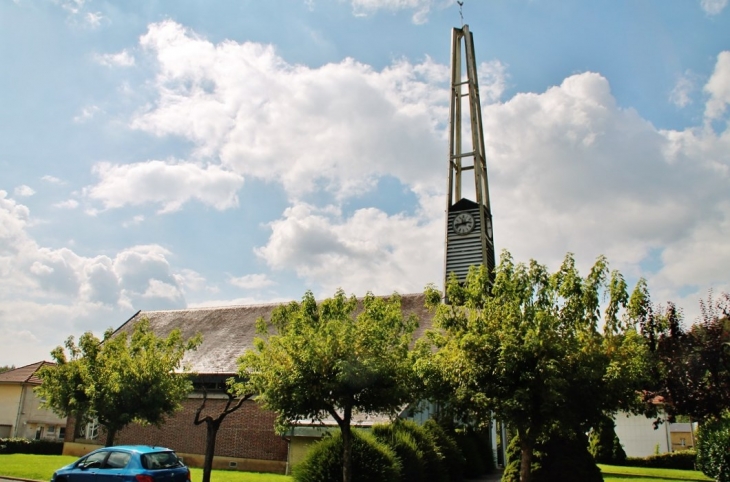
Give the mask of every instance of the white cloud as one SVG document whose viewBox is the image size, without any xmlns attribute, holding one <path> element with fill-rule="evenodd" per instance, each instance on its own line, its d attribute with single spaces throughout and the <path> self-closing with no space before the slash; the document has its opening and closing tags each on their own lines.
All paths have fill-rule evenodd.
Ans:
<svg viewBox="0 0 730 482">
<path fill-rule="evenodd" d="M 700 0 L 701 8 L 709 15 L 716 15 L 722 12 L 728 4 L 728 0 Z"/>
<path fill-rule="evenodd" d="M 688 70 L 678 78 L 674 88 L 670 93 L 669 98 L 670 102 L 679 107 L 683 108 L 692 103 L 691 95 L 696 89 L 696 84 L 699 79 L 697 75 Z"/>
<path fill-rule="evenodd" d="M 428 21 L 428 15 L 433 7 L 437 2 L 433 0 L 351 0 L 353 12 L 356 16 L 366 16 L 374 13 L 380 10 L 396 11 L 405 10 L 414 10 L 412 21 L 417 24 L 422 24 Z M 453 0 L 441 2 L 442 8 L 453 4 Z"/>
<path fill-rule="evenodd" d="M 92 105 L 83 107 L 78 115 L 74 116 L 73 121 L 77 123 L 82 123 L 87 121 L 93 118 L 98 112 L 103 112 L 99 107 L 94 105 Z"/>
<path fill-rule="evenodd" d="M 175 271 L 170 264 L 171 252 L 157 245 L 136 246 L 124 249 L 113 255 L 89 257 L 82 256 L 67 248 L 57 249 L 41 246 L 28 234 L 27 228 L 32 222 L 28 208 L 7 197 L 7 193 L 0 190 L 0 337 L 15 340 L 2 351 L 0 364 L 30 362 L 48 358 L 48 354 L 53 347 L 62 343 L 66 336 L 89 330 L 102 331 L 110 326 L 116 326 L 138 309 L 161 309 L 186 307 L 183 288 L 194 291 L 200 287 L 200 279 L 190 270 Z"/>
<path fill-rule="evenodd" d="M 29 197 L 34 195 L 35 194 L 35 190 L 34 190 L 30 187 L 26 185 L 19 185 L 21 186 L 17 186 L 14 190 L 14 194 L 17 196 L 22 197 Z"/>
<path fill-rule="evenodd" d="M 441 215 L 412 217 L 401 215 L 390 216 L 374 208 L 357 210 L 350 218 L 345 218 L 332 208 L 319 209 L 301 202 L 287 209 L 282 219 L 271 223 L 272 234 L 267 244 L 255 252 L 274 269 L 292 269 L 311 286 L 319 286 L 327 296 L 339 287 L 360 294 L 370 291 L 381 294 L 387 294 L 393 291 L 406 292 L 420 292 L 428 282 L 440 282 L 439 272 L 442 264 L 438 254 L 443 252 L 442 219 Z"/>
<path fill-rule="evenodd" d="M 122 223 L 123 227 L 127 228 L 132 226 L 141 224 L 145 220 L 145 216 L 143 215 L 135 215 L 130 221 L 126 221 Z"/>
<path fill-rule="evenodd" d="M 120 52 L 105 54 L 96 54 L 94 57 L 95 61 L 102 65 L 109 67 L 129 67 L 135 65 L 135 58 L 130 54 L 128 50 L 125 49 Z"/>
<path fill-rule="evenodd" d="M 99 12 L 87 12 L 84 16 L 84 20 L 87 25 L 92 28 L 98 28 L 101 24 L 105 17 Z"/>
<path fill-rule="evenodd" d="M 192 291 L 201 291 L 216 292 L 217 288 L 211 286 L 207 286 L 205 278 L 201 274 L 189 269 L 184 269 L 174 274 L 174 278 L 177 284 L 183 292 Z"/>
<path fill-rule="evenodd" d="M 135 119 L 132 126 L 159 135 L 181 136 L 195 143 L 197 156 L 205 158 L 219 157 L 224 166 L 242 174 L 282 183 L 291 197 L 298 198 L 323 186 L 341 198 L 357 195 L 372 188 L 378 177 L 389 174 L 410 185 L 434 185 L 441 182 L 437 172 L 443 149 L 443 122 L 448 116 L 448 68 L 427 58 L 417 65 L 401 59 L 380 72 L 350 59 L 316 68 L 287 64 L 271 47 L 253 43 L 239 44 L 229 41 L 215 45 L 170 21 L 151 25 L 141 40 L 142 47 L 156 58 L 159 66 L 158 83 L 159 98 L 152 108 Z M 488 91 L 491 85 L 484 83 L 482 88 Z"/>
<path fill-rule="evenodd" d="M 76 209 L 79 205 L 78 201 L 77 201 L 73 199 L 69 199 L 69 200 L 64 201 L 53 204 L 54 207 L 61 209 Z"/>
<path fill-rule="evenodd" d="M 250 290 L 258 289 L 274 285 L 274 281 L 268 278 L 267 274 L 250 274 L 239 277 L 232 277 L 229 279 L 229 283 L 239 288 Z"/>
<path fill-rule="evenodd" d="M 481 103 L 490 103 L 499 102 L 506 87 L 506 81 L 508 77 L 507 72 L 507 66 L 497 59 L 493 61 L 481 63 L 478 69 L 478 77 L 480 86 L 479 90 Z"/>
<path fill-rule="evenodd" d="M 54 3 L 60 4 L 61 7 L 67 11 L 72 14 L 78 14 L 81 10 L 86 2 L 85 0 L 54 0 Z"/>
<path fill-rule="evenodd" d="M 64 184 L 64 181 L 56 177 L 49 175 L 45 175 L 40 179 L 46 182 L 52 184 L 60 185 Z"/>
<path fill-rule="evenodd" d="M 706 118 L 713 120 L 722 117 L 726 110 L 727 105 L 730 104 L 730 50 L 719 53 L 714 72 L 703 89 L 711 96 L 706 105 L 705 114 Z"/>
<path fill-rule="evenodd" d="M 162 205 L 160 212 L 164 213 L 178 210 L 185 203 L 194 199 L 220 210 L 238 206 L 237 190 L 243 185 L 243 176 L 216 166 L 202 166 L 184 162 L 152 160 L 133 164 L 119 165 L 100 163 L 94 167 L 94 172 L 100 179 L 99 183 L 84 189 L 84 194 L 92 199 L 101 201 L 106 209 L 117 208 L 127 205 L 140 205 L 149 203 Z"/>
</svg>

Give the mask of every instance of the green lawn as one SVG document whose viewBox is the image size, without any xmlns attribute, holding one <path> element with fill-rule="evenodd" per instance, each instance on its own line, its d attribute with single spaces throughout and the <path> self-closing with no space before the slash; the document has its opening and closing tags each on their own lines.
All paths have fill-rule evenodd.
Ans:
<svg viewBox="0 0 730 482">
<path fill-rule="evenodd" d="M 15 454 L 0 455 L 0 476 L 7 476 L 45 481 L 49 480 L 54 470 L 75 461 L 77 457 L 63 456 L 50 456 Z M 700 472 L 694 471 L 599 465 L 604 477 L 604 482 L 668 482 L 691 481 L 712 481 Z M 213 471 L 212 482 L 291 482 L 291 477 L 271 474 L 230 471 Z M 193 482 L 202 481 L 202 469 L 191 468 Z"/>
<path fill-rule="evenodd" d="M 0 456 L 0 476 L 6 476 L 45 481 L 49 481 L 55 470 L 78 459 L 77 457 L 65 456 L 52 456 L 17 454 L 5 454 Z M 212 482 L 291 482 L 291 477 L 279 475 L 232 471 L 213 471 L 211 478 Z M 202 469 L 191 468 L 192 482 L 202 481 Z"/>
<path fill-rule="evenodd" d="M 604 465 L 598 464 L 604 476 L 604 482 L 667 482 L 690 481 L 712 481 L 699 471 L 646 468 Z"/>
</svg>

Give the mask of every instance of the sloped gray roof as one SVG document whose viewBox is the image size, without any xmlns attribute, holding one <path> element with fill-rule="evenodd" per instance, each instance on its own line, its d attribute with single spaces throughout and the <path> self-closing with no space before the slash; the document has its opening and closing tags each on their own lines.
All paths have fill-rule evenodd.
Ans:
<svg viewBox="0 0 730 482">
<path fill-rule="evenodd" d="M 139 311 L 116 331 L 131 333 L 135 324 L 144 318 L 148 318 L 152 330 L 159 336 L 166 336 L 175 329 L 180 329 L 184 339 L 192 337 L 201 332 L 204 341 L 197 350 L 186 354 L 185 362 L 189 364 L 191 370 L 200 374 L 220 374 L 231 375 L 237 372 L 237 358 L 247 350 L 253 348 L 253 343 L 256 336 L 256 322 L 261 316 L 268 321 L 274 309 L 282 304 L 251 305 L 199 308 L 180 310 L 156 311 Z M 415 313 L 419 320 L 419 326 L 415 337 L 420 337 L 426 329 L 431 328 L 432 314 L 424 307 L 425 298 L 423 294 L 402 295 L 402 307 L 405 317 Z"/>
</svg>

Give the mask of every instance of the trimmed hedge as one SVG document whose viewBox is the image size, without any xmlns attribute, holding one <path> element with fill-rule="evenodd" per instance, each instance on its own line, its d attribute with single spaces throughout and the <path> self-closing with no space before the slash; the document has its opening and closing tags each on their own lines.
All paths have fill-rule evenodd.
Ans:
<svg viewBox="0 0 730 482">
<path fill-rule="evenodd" d="M 430 435 L 423 427 L 409 420 L 398 419 L 393 423 L 395 431 L 400 431 L 408 433 L 412 436 L 419 450 L 423 455 L 424 468 L 430 482 L 448 482 L 449 478 L 447 468 L 444 462 L 443 455 L 438 452 L 434 439 Z"/>
<path fill-rule="evenodd" d="M 59 442 L 44 440 L 31 440 L 23 438 L 8 438 L 4 439 L 0 439 L 0 454 L 12 454 L 17 453 L 22 454 L 45 455 L 61 455 L 63 451 L 63 442 Z"/>
<path fill-rule="evenodd" d="M 453 436 L 433 419 L 429 419 L 424 423 L 423 428 L 431 437 L 434 441 L 437 451 L 441 456 L 450 482 L 461 482 L 464 476 L 466 460 L 455 440 Z"/>
<path fill-rule="evenodd" d="M 475 434 L 470 430 L 456 430 L 455 439 L 457 444 L 466 461 L 464 476 L 467 478 L 477 478 L 483 475 L 487 472 L 487 468 L 484 462 L 484 455 L 480 449 L 479 442 Z"/>
<path fill-rule="evenodd" d="M 697 466 L 703 473 L 719 482 L 730 482 L 730 418 L 727 416 L 720 420 L 712 421 L 706 423 L 701 426 L 698 433 L 697 458 Z"/>
<path fill-rule="evenodd" d="M 654 468 L 661 468 L 685 470 L 695 470 L 695 467 L 697 454 L 695 450 L 690 449 L 645 457 L 628 457 L 623 463 L 615 465 Z"/>
<path fill-rule="evenodd" d="M 399 460 L 391 449 L 377 440 L 372 434 L 358 430 L 353 430 L 352 459 L 352 482 L 399 482 L 401 467 Z M 342 437 L 340 432 L 336 432 L 333 436 L 325 438 L 314 446 L 305 459 L 293 468 L 293 480 L 297 482 L 316 482 L 329 481 L 333 482 L 342 481 Z"/>
<path fill-rule="evenodd" d="M 386 425 L 374 425 L 372 428 L 372 433 L 378 440 L 391 448 L 401 462 L 401 469 L 400 482 L 427 482 L 423 453 L 418 447 L 412 435 L 406 432 L 397 430 L 393 424 Z"/>
</svg>

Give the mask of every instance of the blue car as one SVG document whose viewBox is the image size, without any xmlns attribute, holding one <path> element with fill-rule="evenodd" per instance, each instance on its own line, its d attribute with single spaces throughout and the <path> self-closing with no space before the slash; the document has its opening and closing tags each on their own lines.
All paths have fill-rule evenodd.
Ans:
<svg viewBox="0 0 730 482">
<path fill-rule="evenodd" d="M 190 482 L 191 478 L 189 470 L 172 450 L 166 448 L 138 445 L 132 446 L 122 446 L 108 447 L 96 450 L 79 459 L 79 460 L 56 471 L 51 478 L 51 482 Z"/>
</svg>

